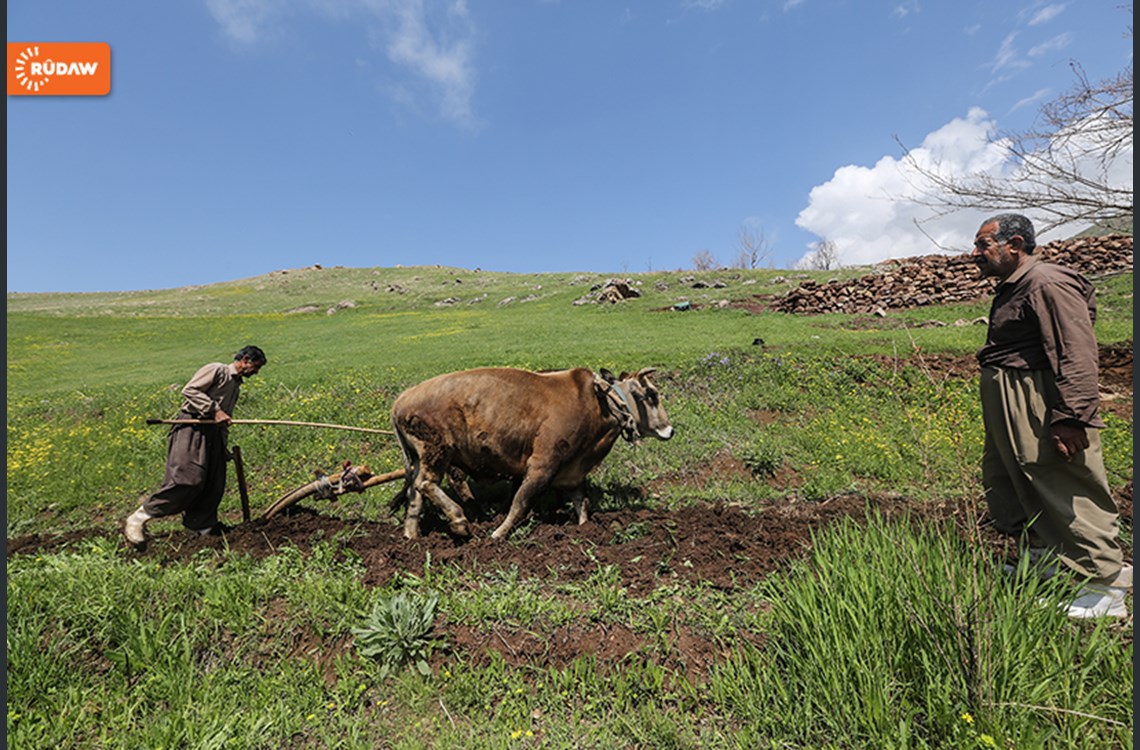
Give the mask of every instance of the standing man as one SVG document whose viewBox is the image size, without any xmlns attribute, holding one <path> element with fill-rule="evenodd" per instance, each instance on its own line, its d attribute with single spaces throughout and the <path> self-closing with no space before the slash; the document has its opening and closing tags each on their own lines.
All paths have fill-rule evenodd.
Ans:
<svg viewBox="0 0 1140 750">
<path fill-rule="evenodd" d="M 1099 416 L 1097 346 L 1093 330 L 1096 310 L 1094 286 L 1077 272 L 1035 257 L 1035 230 L 1029 219 L 1019 214 L 1001 214 L 986 220 L 976 234 L 973 255 L 983 274 L 998 278 L 985 345 L 978 352 L 985 441 L 982 462 L 983 485 L 989 510 L 997 530 L 1020 537 L 1032 561 L 1070 569 L 1082 584 L 1067 607 L 1070 618 L 1126 617 L 1125 594 L 1132 584 L 1132 566 L 1124 564 L 1119 539 L 1119 515 L 1108 486 L 1098 429 L 1105 426 Z"/>
<path fill-rule="evenodd" d="M 146 544 L 145 524 L 152 519 L 181 513 L 184 527 L 203 535 L 221 535 L 227 528 L 218 520 L 217 511 L 225 489 L 228 429 L 243 379 L 257 373 L 267 360 L 263 351 L 255 346 L 247 346 L 236 353 L 232 364 L 212 363 L 200 368 L 182 390 L 183 400 L 177 420 L 209 420 L 211 425 L 174 425 L 169 433 L 167 463 L 162 487 L 143 501 L 140 508 L 127 518 L 123 532 L 130 543 L 141 550 Z"/>
</svg>

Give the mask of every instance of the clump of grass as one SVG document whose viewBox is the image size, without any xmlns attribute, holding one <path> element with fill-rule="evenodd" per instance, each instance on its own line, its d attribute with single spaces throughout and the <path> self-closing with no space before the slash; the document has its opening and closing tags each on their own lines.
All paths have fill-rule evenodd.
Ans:
<svg viewBox="0 0 1140 750">
<path fill-rule="evenodd" d="M 438 593 L 414 594 L 402 592 L 377 600 L 363 627 L 351 628 L 362 656 L 379 659 L 383 676 L 407 666 L 413 666 L 421 675 L 428 676 L 432 673 L 428 662 L 439 641 L 431 635 L 439 600 Z"/>
<path fill-rule="evenodd" d="M 631 523 L 616 531 L 612 539 L 612 544 L 623 544 L 649 535 L 652 531 L 652 526 L 649 522 L 640 521 Z"/>
<path fill-rule="evenodd" d="M 774 477 L 785 461 L 784 448 L 767 433 L 759 433 L 741 449 L 741 461 L 756 477 Z"/>
<path fill-rule="evenodd" d="M 1006 580 L 998 563 L 952 529 L 872 518 L 866 527 L 852 521 L 831 527 L 814 542 L 812 559 L 761 585 L 772 606 L 764 650 L 747 647 L 710 678 L 710 689 L 725 711 L 750 724 L 760 736 L 776 736 L 800 746 L 874 747 L 890 736 L 902 747 L 978 747 L 988 737 L 998 747 L 1116 747 L 1130 744 L 1131 691 L 1119 689 L 1131 682 L 1131 652 L 1103 625 L 1080 627 L 1068 621 L 1059 605 L 1066 595 L 1065 582 L 1025 576 Z"/>
</svg>

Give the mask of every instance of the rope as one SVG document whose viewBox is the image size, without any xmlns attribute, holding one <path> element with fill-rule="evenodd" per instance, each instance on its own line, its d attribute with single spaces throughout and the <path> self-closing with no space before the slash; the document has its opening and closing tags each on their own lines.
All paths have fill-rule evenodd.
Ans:
<svg viewBox="0 0 1140 750">
<path fill-rule="evenodd" d="M 394 431 L 334 424 L 285 420 L 253 419 L 234 419 L 230 424 L 281 425 L 325 428 L 381 434 L 394 435 Z M 209 426 L 219 424 L 211 420 L 184 420 L 162 419 L 146 419 L 148 425 L 160 424 Z"/>
<path fill-rule="evenodd" d="M 596 384 L 605 386 L 607 397 L 607 401 L 616 403 L 614 410 L 623 437 L 626 441 L 632 443 L 637 440 L 637 423 L 631 407 L 625 394 L 616 383 L 611 383 L 595 375 Z M 615 391 L 618 398 L 612 397 Z"/>
<path fill-rule="evenodd" d="M 317 481 L 316 496 L 320 499 L 332 499 L 337 495 L 330 480 L 325 476 L 320 476 Z"/>
</svg>

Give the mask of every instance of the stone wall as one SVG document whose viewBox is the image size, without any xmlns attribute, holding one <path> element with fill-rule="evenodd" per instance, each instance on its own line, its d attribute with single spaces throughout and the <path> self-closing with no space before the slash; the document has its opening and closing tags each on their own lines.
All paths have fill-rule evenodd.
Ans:
<svg viewBox="0 0 1140 750">
<path fill-rule="evenodd" d="M 856 313 L 872 313 L 954 302 L 971 301 L 991 294 L 994 280 L 981 276 L 969 254 L 955 256 L 933 255 L 884 261 L 874 266 L 872 272 L 854 280 L 820 283 L 810 279 L 773 302 L 770 309 L 780 312 L 811 314 L 831 312 Z M 1082 237 L 1048 243 L 1039 247 L 1036 252 L 1046 260 L 1074 268 L 1089 278 L 1133 270 L 1133 237 L 1126 235 L 1109 235 L 1098 237 Z"/>
</svg>

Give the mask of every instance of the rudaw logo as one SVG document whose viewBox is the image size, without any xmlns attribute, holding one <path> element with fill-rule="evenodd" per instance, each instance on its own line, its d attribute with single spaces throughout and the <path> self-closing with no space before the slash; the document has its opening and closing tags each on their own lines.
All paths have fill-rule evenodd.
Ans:
<svg viewBox="0 0 1140 750">
<path fill-rule="evenodd" d="M 101 96 L 110 92 L 110 46 L 105 43 L 38 43 L 8 42 L 8 96 Z"/>
</svg>

